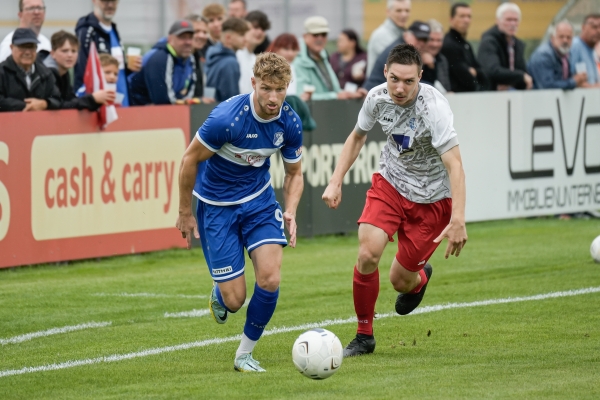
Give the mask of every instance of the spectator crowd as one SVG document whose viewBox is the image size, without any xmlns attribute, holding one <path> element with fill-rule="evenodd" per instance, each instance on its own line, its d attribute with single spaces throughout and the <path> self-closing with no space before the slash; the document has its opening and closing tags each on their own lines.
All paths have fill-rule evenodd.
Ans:
<svg viewBox="0 0 600 400">
<path fill-rule="evenodd" d="M 273 52 L 282 56 L 291 64 L 292 76 L 286 99 L 298 112 L 307 130 L 315 127 L 305 102 L 329 99 L 361 99 L 372 88 L 386 81 L 384 69 L 389 51 L 398 44 L 409 43 L 417 49 L 423 61 L 422 83 L 432 85 L 442 92 L 465 92 L 510 90 L 600 88 L 600 14 L 588 14 L 582 22 L 580 35 L 575 37 L 574 26 L 566 19 L 552 26 L 550 39 L 540 44 L 526 63 L 524 42 L 517 37 L 522 12 L 515 3 L 502 3 L 496 10 L 496 23 L 483 34 L 476 54 L 467 38 L 472 19 L 471 6 L 466 2 L 453 3 L 449 11 L 449 30 L 445 33 L 441 23 L 435 20 L 409 22 L 411 15 L 411 0 L 388 0 L 385 20 L 372 34 L 365 50 L 358 35 L 353 29 L 343 29 L 337 38 L 337 51 L 330 54 L 325 50 L 330 31 L 329 23 L 322 15 L 306 18 L 300 39 L 286 32 L 271 40 L 267 33 L 272 25 L 268 16 L 261 10 L 248 11 L 246 0 L 230 0 L 227 9 L 218 3 L 207 5 L 199 14 L 191 14 L 173 23 L 165 36 L 143 55 L 140 48 L 129 47 L 126 52 L 115 21 L 119 0 L 92 0 L 93 12 L 78 19 L 74 32 L 58 31 L 48 38 L 41 34 L 46 12 L 45 0 L 12 0 L 19 2 L 19 26 L 0 42 L 0 111 L 27 111 L 70 108 L 96 110 L 102 105 L 137 106 L 152 104 L 184 104 L 220 102 L 239 94 L 252 92 L 252 72 L 257 53 Z M 106 82 L 105 89 L 95 91 L 84 83 L 91 47 L 97 50 Z"/>
</svg>

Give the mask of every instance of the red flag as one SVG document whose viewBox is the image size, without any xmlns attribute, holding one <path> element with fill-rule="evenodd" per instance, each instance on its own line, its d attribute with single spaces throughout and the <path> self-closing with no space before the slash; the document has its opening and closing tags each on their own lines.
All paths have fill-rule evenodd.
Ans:
<svg viewBox="0 0 600 400">
<path fill-rule="evenodd" d="M 100 61 L 98 53 L 94 42 L 92 42 L 90 48 L 84 76 L 84 85 L 86 89 L 86 93 L 92 93 L 99 90 L 106 90 L 107 85 Z M 98 111 L 98 123 L 100 128 L 104 129 L 111 123 L 118 119 L 118 117 L 115 106 L 111 103 L 107 104 L 101 106 Z"/>
</svg>

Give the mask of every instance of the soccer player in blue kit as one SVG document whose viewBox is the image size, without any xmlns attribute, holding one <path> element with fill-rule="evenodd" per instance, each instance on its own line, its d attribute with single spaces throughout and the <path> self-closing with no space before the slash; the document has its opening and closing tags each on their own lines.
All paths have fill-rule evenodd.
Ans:
<svg viewBox="0 0 600 400">
<path fill-rule="evenodd" d="M 302 142 L 302 129 L 300 118 L 284 100 L 291 77 L 291 68 L 284 58 L 273 53 L 263 53 L 257 57 L 253 70 L 252 93 L 233 97 L 217 106 L 202 125 L 183 156 L 179 174 L 180 204 L 176 225 L 191 248 L 191 236 L 200 237 L 208 267 L 214 282 L 209 303 L 210 313 L 218 324 L 226 323 L 229 313 L 235 313 L 244 305 L 246 298 L 246 283 L 244 275 L 244 247 L 248 252 L 253 264 L 256 278 L 254 292 L 248 305 L 246 320 L 241 341 L 234 360 L 234 369 L 241 372 L 265 372 L 251 354 L 274 312 L 278 298 L 283 248 L 287 243 L 284 228 L 285 224 L 290 236 L 289 245 L 296 246 L 296 209 L 303 190 L 303 178 L 301 168 Z M 285 170 L 283 189 L 285 212 L 279 206 L 270 182 L 270 156 L 280 150 Z M 195 222 L 191 202 L 192 193 L 199 199 Z"/>
</svg>

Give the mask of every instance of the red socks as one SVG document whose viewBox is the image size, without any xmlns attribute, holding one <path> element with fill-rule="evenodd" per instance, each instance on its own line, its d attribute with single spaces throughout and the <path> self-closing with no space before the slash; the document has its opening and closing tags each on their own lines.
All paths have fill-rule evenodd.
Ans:
<svg viewBox="0 0 600 400">
<path fill-rule="evenodd" d="M 358 321 L 358 325 L 357 334 L 373 335 L 373 322 L 375 311 L 375 305 L 378 297 L 379 289 L 379 272 L 377 268 L 372 274 L 362 275 L 355 266 L 354 270 L 353 285 L 353 290 L 354 306 Z"/>
<path fill-rule="evenodd" d="M 413 294 L 419 293 L 424 285 L 427 284 L 428 280 L 428 279 L 423 268 L 419 272 L 421 279 L 420 283 L 411 291 L 408 293 Z"/>
</svg>

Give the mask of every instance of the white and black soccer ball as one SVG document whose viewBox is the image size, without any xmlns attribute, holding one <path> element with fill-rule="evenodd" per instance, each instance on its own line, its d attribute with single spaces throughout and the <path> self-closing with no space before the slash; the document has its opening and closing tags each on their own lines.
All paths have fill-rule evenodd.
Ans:
<svg viewBox="0 0 600 400">
<path fill-rule="evenodd" d="M 320 328 L 315 328 L 302 333 L 296 340 L 293 346 L 292 353 L 292 357 L 294 364 L 300 373 L 309 378 L 314 379 L 326 379 L 335 373 L 341 366 L 343 358 L 343 348 L 339 339 L 335 334 L 327 330 Z"/>
<path fill-rule="evenodd" d="M 593 240 L 590 248 L 590 252 L 592 257 L 596 263 L 600 263 L 600 235 Z"/>
</svg>

